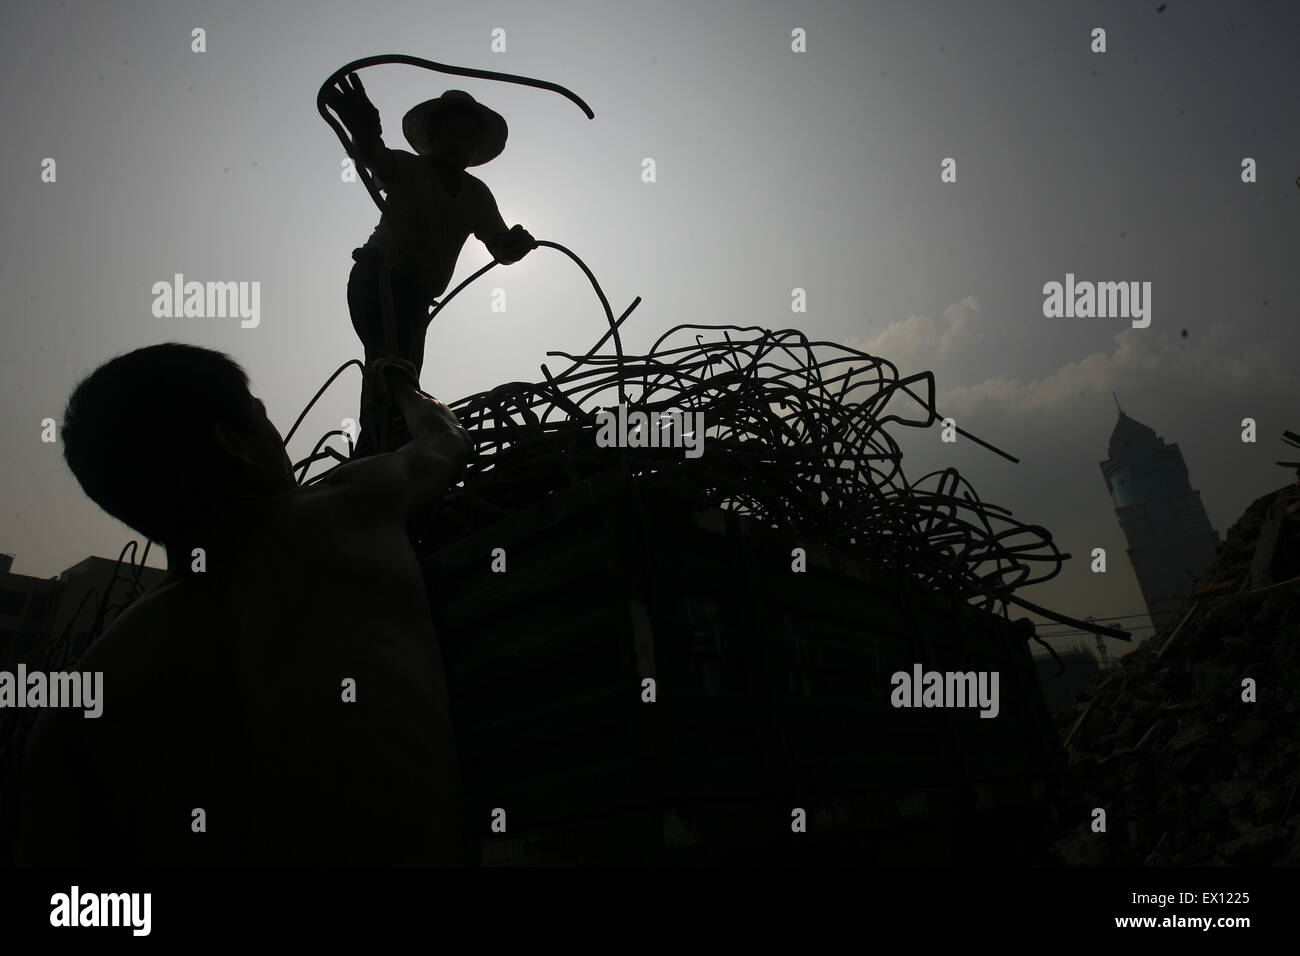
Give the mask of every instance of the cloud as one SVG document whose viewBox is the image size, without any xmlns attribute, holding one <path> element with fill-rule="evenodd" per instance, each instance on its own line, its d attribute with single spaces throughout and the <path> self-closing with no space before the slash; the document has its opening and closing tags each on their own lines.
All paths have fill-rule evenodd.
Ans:
<svg viewBox="0 0 1300 956">
<path fill-rule="evenodd" d="M 906 474 L 913 480 L 940 467 L 957 466 L 984 500 L 1010 508 L 1020 519 L 1048 527 L 1063 551 L 1075 555 L 1057 579 L 1032 590 L 1026 597 L 1074 616 L 1126 613 L 1144 606 L 1125 552 L 1127 543 L 1115 518 L 1098 465 L 1106 456 L 1108 438 L 1117 417 L 1110 393 L 1117 392 L 1126 411 L 1183 450 L 1192 486 L 1200 490 L 1213 525 L 1223 533 L 1250 499 L 1282 482 L 1284 475 L 1271 464 L 1283 447 L 1275 439 L 1283 427 L 1296 427 L 1292 416 L 1296 378 L 1289 368 L 1295 347 L 1254 335 L 1246 325 L 1220 322 L 1186 337 L 1156 328 L 1118 330 L 1108 347 L 1064 363 L 1041 377 L 998 376 L 946 388 L 944 382 L 978 380 L 978 354 L 967 350 L 980 339 L 978 325 L 988 325 L 973 296 L 944 309 L 940 321 L 916 316 L 889 325 L 859 349 L 891 359 L 903 375 L 929 368 L 938 371 L 936 408 L 972 433 L 1021 459 L 1017 466 L 968 442 L 941 444 L 938 429 L 902 429 L 895 433 L 904 449 Z M 1099 546 L 1119 557 L 1110 576 L 1092 575 L 1083 557 Z M 1248 416 L 1258 419 L 1261 436 L 1257 445 L 1240 442 L 1240 420 Z"/>
<path fill-rule="evenodd" d="M 875 336 L 867 341 L 854 341 L 846 344 L 870 354 L 884 357 L 897 366 L 902 374 L 942 367 L 981 339 L 982 335 L 971 317 L 981 309 L 976 296 L 968 295 L 959 302 L 948 305 L 938 320 L 916 314 L 903 321 L 891 323 Z"/>
<path fill-rule="evenodd" d="M 1289 395 L 1292 381 L 1285 350 L 1268 347 L 1242 334 L 1242 329 L 1218 322 L 1191 339 L 1150 329 L 1124 328 L 1115 335 L 1113 350 L 1094 353 L 1064 364 L 1043 378 L 1024 380 L 1001 376 L 962 386 L 944 386 L 963 370 L 970 381 L 969 369 L 960 369 L 961 359 L 985 337 L 977 319 L 981 304 L 974 295 L 945 307 L 939 320 L 919 314 L 888 325 L 871 339 L 848 343 L 862 351 L 889 359 L 904 375 L 928 369 L 937 372 L 938 408 L 946 415 L 972 420 L 996 420 L 1004 424 L 1031 418 L 1060 425 L 1063 419 L 1093 417 L 1100 401 L 1109 407 L 1112 391 L 1126 400 L 1174 410 L 1207 402 L 1238 401 L 1249 414 L 1248 405 L 1261 399 L 1280 400 Z"/>
<path fill-rule="evenodd" d="M 1002 416 L 1049 417 L 1058 420 L 1078 409 L 1091 409 L 1117 391 L 1123 399 L 1146 400 L 1153 406 L 1202 405 L 1206 402 L 1274 400 L 1283 398 L 1289 391 L 1288 365 L 1284 353 L 1245 339 L 1221 322 L 1190 341 L 1150 330 L 1129 328 L 1117 333 L 1113 351 L 1093 353 L 1064 365 L 1043 378 L 1027 381 L 1002 377 L 987 379 L 974 385 L 942 389 L 938 401 L 945 414 L 970 417 Z"/>
</svg>

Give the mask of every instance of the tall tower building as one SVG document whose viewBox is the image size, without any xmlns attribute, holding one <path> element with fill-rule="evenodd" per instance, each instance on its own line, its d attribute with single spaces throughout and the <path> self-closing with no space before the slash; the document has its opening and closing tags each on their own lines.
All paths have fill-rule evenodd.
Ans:
<svg viewBox="0 0 1300 956">
<path fill-rule="evenodd" d="M 1127 554 L 1136 573 L 1153 624 L 1160 630 L 1179 612 L 1192 593 L 1195 577 L 1208 570 L 1216 559 L 1219 534 L 1212 528 L 1198 491 L 1191 487 L 1186 465 L 1177 444 L 1167 444 L 1149 427 L 1126 415 L 1120 407 L 1119 418 L 1110 437 L 1107 460 L 1099 463 L 1128 545 Z"/>
</svg>

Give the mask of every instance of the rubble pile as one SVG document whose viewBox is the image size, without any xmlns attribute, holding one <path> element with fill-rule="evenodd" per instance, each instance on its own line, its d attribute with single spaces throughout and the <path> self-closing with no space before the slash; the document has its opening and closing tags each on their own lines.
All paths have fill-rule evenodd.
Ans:
<svg viewBox="0 0 1300 956">
<path fill-rule="evenodd" d="M 1229 531 L 1214 567 L 1202 577 L 1182 616 L 1121 660 L 1119 668 L 1101 673 L 1059 718 L 1069 763 L 1060 834 L 1054 850 L 1066 865 L 1267 865 L 1300 863 L 1300 569 L 1300 488 L 1293 484 L 1256 500 Z M 1096 807 L 1105 810 L 1105 833 L 1092 830 Z M 1246 678 L 1255 681 L 1255 702 L 1244 701 Z"/>
</svg>

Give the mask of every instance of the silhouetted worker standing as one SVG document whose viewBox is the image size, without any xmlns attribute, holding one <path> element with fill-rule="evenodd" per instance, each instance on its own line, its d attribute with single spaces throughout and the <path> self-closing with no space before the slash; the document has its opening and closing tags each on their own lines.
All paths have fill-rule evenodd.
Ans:
<svg viewBox="0 0 1300 956">
<path fill-rule="evenodd" d="M 86 493 L 112 515 L 166 547 L 169 570 L 164 582 L 128 607 L 90 647 L 75 669 L 103 673 L 102 717 L 87 720 L 80 709 L 42 711 L 30 738 L 24 775 L 18 861 L 41 864 L 385 864 L 466 862 L 459 779 L 441 657 L 419 565 L 407 535 L 407 522 L 424 516 L 456 481 L 470 450 L 468 438 L 450 409 L 418 391 L 411 365 L 389 360 L 376 366 L 413 439 L 396 452 L 346 463 L 310 486 L 298 487 L 280 436 L 237 363 L 218 351 L 171 343 L 136 350 L 106 362 L 73 390 L 63 422 L 64 456 Z"/>
<path fill-rule="evenodd" d="M 377 357 L 395 356 L 411 362 L 418 373 L 422 366 L 430 304 L 447 288 L 464 243 L 472 232 L 502 264 L 516 262 L 537 244 L 520 224 L 508 229 L 486 184 L 464 170 L 489 162 L 503 151 L 508 131 L 505 119 L 463 91 L 450 90 L 411 109 L 403 118 L 403 133 L 419 156 L 384 146 L 379 115 L 356 74 L 350 74 L 329 91 L 326 101 L 350 132 L 356 159 L 370 169 L 386 195 L 386 208 L 369 240 L 352 254 L 355 263 L 348 281 L 348 301 L 353 325 L 364 346 L 367 367 Z M 374 430 L 397 433 L 386 440 L 390 447 L 405 438 L 388 410 L 380 408 L 373 383 L 365 380 L 362 392 L 360 429 L 355 455 L 371 454 L 379 442 Z"/>
</svg>

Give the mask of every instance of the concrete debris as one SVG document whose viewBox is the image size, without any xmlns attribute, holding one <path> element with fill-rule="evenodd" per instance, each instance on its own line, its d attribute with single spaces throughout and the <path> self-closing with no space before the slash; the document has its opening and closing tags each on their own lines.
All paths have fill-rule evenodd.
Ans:
<svg viewBox="0 0 1300 956">
<path fill-rule="evenodd" d="M 1160 633 L 1121 659 L 1121 667 L 1095 680 L 1056 721 L 1070 756 L 1059 830 L 1053 851 L 1063 865 L 1250 866 L 1300 864 L 1300 605 L 1300 488 L 1293 484 L 1256 500 L 1228 532 L 1214 567 L 1203 576 L 1185 612 Z M 1106 832 L 1091 829 L 1096 807 L 1106 810 Z M 1254 681 L 1254 702 L 1248 701 L 1247 678 Z"/>
</svg>

